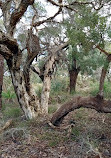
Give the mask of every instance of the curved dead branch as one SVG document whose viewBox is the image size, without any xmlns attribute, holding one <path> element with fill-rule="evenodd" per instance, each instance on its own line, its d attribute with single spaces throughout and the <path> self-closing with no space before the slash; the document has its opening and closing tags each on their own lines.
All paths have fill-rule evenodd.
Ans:
<svg viewBox="0 0 111 158">
<path fill-rule="evenodd" d="M 70 102 L 64 104 L 56 111 L 51 119 L 51 123 L 56 126 L 60 125 L 60 124 L 63 120 L 64 118 L 69 112 L 73 111 L 82 107 L 85 108 L 89 108 L 94 109 L 99 112 L 104 113 L 111 113 L 111 101 L 109 100 L 105 100 L 100 97 L 99 96 L 98 94 L 96 97 L 77 97 L 73 98 Z"/>
</svg>

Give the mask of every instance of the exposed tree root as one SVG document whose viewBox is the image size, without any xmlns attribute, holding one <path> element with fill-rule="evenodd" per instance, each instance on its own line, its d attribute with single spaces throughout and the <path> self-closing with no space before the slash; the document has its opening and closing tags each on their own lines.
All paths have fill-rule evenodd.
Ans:
<svg viewBox="0 0 111 158">
<path fill-rule="evenodd" d="M 47 122 L 49 126 L 53 129 L 62 130 L 66 130 L 71 131 L 74 126 L 74 124 L 70 124 L 64 127 L 59 127 L 54 125 L 49 121 Z"/>
<path fill-rule="evenodd" d="M 82 107 L 85 108 L 89 108 L 94 109 L 99 112 L 104 113 L 111 113 L 111 101 L 109 100 L 104 100 L 101 96 L 97 95 L 96 97 L 83 97 L 77 96 L 79 97 L 74 97 L 71 101 L 62 105 L 54 114 L 51 119 L 51 123 L 55 126 L 59 126 L 60 124 L 63 120 L 66 115 L 70 112 L 76 110 L 74 109 L 78 109 Z"/>
</svg>

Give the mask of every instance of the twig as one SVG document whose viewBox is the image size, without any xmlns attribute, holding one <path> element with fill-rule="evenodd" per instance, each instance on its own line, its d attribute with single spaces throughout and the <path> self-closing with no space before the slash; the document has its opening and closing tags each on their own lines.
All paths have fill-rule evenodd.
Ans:
<svg viewBox="0 0 111 158">
<path fill-rule="evenodd" d="M 0 127 L 0 133 L 9 127 L 12 123 L 12 119 L 10 121 L 9 119 L 1 129 Z"/>
</svg>

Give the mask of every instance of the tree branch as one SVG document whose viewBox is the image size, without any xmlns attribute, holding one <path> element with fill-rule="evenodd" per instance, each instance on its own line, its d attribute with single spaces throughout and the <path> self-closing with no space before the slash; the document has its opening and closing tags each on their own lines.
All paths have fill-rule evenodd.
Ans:
<svg viewBox="0 0 111 158">
<path fill-rule="evenodd" d="M 14 54 L 18 53 L 18 45 L 16 40 L 5 34 L 0 30 L 0 44 L 2 44 L 6 45 L 9 50 Z"/>
<path fill-rule="evenodd" d="M 56 67 L 56 62 L 57 64 L 60 58 L 60 56 L 59 51 L 60 51 L 68 46 L 69 43 L 67 42 L 49 51 L 52 52 L 51 55 L 49 55 L 41 70 L 41 71 L 44 77 L 45 76 L 49 75 L 51 78 L 54 72 Z"/>
<path fill-rule="evenodd" d="M 18 8 L 19 9 L 17 9 L 12 13 L 10 21 L 9 32 L 11 34 L 13 34 L 14 28 L 15 30 L 16 25 L 19 21 L 20 19 L 27 9 L 30 4 L 31 6 L 34 2 L 34 0 L 21 0 L 21 2 Z"/>
<path fill-rule="evenodd" d="M 0 45 L 0 54 L 7 60 L 12 57 L 12 52 L 5 46 L 1 44 Z"/>
<path fill-rule="evenodd" d="M 96 10 L 100 10 L 104 5 L 105 4 L 101 4 L 97 9 L 95 6 L 93 2 L 81 2 L 75 1 L 71 3 L 67 4 L 58 3 L 52 0 L 47 0 L 47 1 L 56 6 L 60 7 L 64 7 L 72 10 L 73 9 L 69 7 L 71 6 L 78 5 L 90 5 L 88 4 L 92 5 L 92 7 Z"/>
<path fill-rule="evenodd" d="M 39 26 L 44 23 L 47 22 L 49 22 L 53 20 L 62 10 L 60 7 L 57 13 L 56 13 L 52 16 L 44 20 L 36 22 L 33 24 L 33 27 Z"/>
<path fill-rule="evenodd" d="M 42 81 L 44 80 L 44 76 L 42 72 L 43 71 L 39 71 L 41 70 L 37 67 L 35 68 L 34 66 L 30 66 L 31 70 L 37 74 L 38 74 Z"/>
<path fill-rule="evenodd" d="M 70 112 L 76 110 L 74 109 L 78 109 L 82 107 L 85 108 L 89 108 L 94 109 L 99 112 L 104 113 L 111 113 L 111 101 L 109 100 L 104 100 L 100 98 L 98 96 L 96 97 L 78 97 L 72 98 L 74 99 L 69 102 L 64 104 L 56 111 L 51 119 L 51 123 L 56 126 L 58 126 L 63 120 L 66 115 Z"/>
<path fill-rule="evenodd" d="M 67 47 L 68 47 L 69 43 L 69 41 L 68 41 L 63 44 L 51 50 L 52 53 L 55 53 Z"/>
<path fill-rule="evenodd" d="M 33 66 L 30 67 L 32 71 L 39 75 L 40 75 L 40 70 L 37 66 L 36 68 Z"/>
<path fill-rule="evenodd" d="M 107 52 L 98 45 L 95 47 L 98 49 L 106 55 L 108 56 L 110 54 Z"/>
</svg>

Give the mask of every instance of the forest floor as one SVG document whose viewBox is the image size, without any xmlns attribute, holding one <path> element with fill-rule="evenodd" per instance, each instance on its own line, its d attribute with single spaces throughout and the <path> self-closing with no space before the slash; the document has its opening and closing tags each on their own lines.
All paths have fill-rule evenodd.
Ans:
<svg viewBox="0 0 111 158">
<path fill-rule="evenodd" d="M 81 109 L 75 111 L 70 113 L 64 120 L 62 124 L 60 129 L 54 129 L 50 127 L 47 123 L 46 119 L 40 117 L 38 120 L 30 120 L 32 121 L 26 120 L 23 116 L 19 116 L 18 118 L 13 119 L 13 121 L 10 127 L 0 133 L 0 158 L 111 158 L 111 114 L 104 114 L 98 113 L 94 110 L 86 109 L 81 108 Z M 68 125 L 73 122 L 74 126 L 71 130 L 67 129 L 63 129 L 62 127 L 66 127 Z M 2 114 L 0 114 L 0 124 L 2 127 L 6 120 L 4 122 Z M 50 118 L 51 116 L 53 114 L 50 114 Z"/>
</svg>

